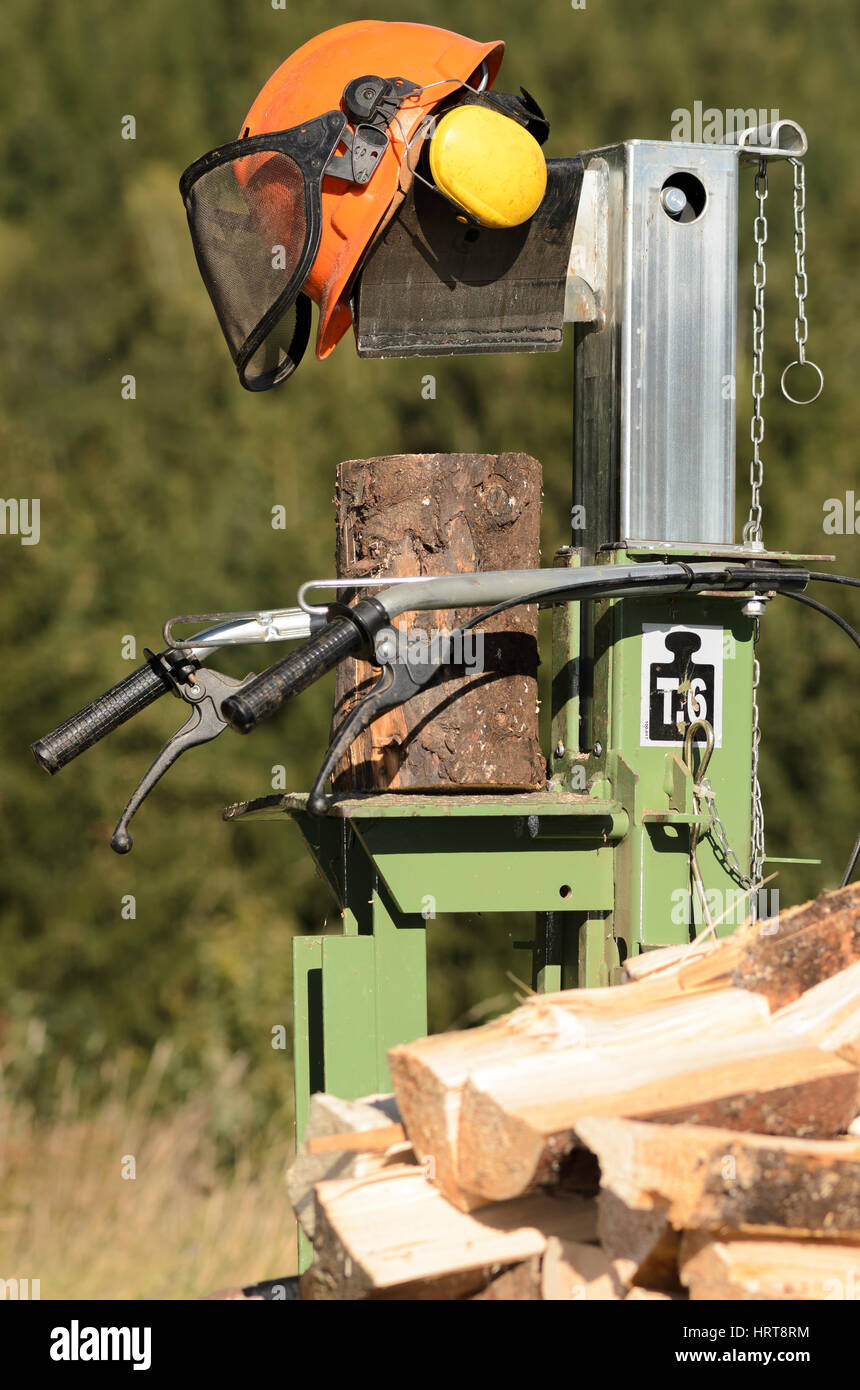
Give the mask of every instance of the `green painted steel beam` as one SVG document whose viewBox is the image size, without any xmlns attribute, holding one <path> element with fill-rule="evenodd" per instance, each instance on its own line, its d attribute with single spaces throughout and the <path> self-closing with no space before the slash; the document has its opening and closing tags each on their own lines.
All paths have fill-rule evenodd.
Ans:
<svg viewBox="0 0 860 1390">
<path fill-rule="evenodd" d="M 432 842 L 424 846 L 394 846 L 388 838 L 379 841 L 372 835 L 362 836 L 399 910 L 409 913 L 517 912 L 611 908 L 614 899 L 612 847 L 599 840 L 577 842 L 575 847 L 551 842 L 530 841 L 520 844 L 503 841 L 492 848 L 479 847 L 468 837 L 462 836 L 458 849 Z"/>
</svg>

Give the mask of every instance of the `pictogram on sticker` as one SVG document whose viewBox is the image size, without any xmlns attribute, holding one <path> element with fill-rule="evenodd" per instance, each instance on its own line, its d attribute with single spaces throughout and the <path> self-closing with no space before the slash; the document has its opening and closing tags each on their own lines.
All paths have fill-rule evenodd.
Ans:
<svg viewBox="0 0 860 1390">
<path fill-rule="evenodd" d="M 721 747 L 722 723 L 723 629 L 715 626 L 697 627 L 663 624 L 644 624 L 643 628 L 642 661 L 641 744 L 653 746 L 670 746 L 683 743 L 686 727 L 698 718 L 709 720 L 714 730 L 715 747 Z"/>
</svg>

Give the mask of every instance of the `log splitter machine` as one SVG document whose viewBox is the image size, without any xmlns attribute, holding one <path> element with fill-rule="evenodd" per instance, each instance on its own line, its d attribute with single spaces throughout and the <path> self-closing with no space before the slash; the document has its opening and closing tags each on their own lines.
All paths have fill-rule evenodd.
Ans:
<svg viewBox="0 0 860 1390">
<path fill-rule="evenodd" d="M 733 927 L 724 905 L 743 900 L 743 916 L 758 914 L 766 866 L 760 785 L 757 636 L 767 602 L 780 593 L 836 616 L 803 593 L 810 580 L 859 582 L 809 569 L 816 557 L 765 549 L 762 531 L 765 246 L 768 173 L 775 160 L 794 170 L 797 362 L 821 390 L 821 372 L 806 356 L 804 131 L 792 120 L 739 131 L 720 144 L 634 139 L 564 158 L 543 160 L 546 120 L 533 98 L 491 93 L 503 50 L 422 26 L 364 22 L 332 31 L 293 55 L 258 98 L 239 139 L 192 164 L 181 184 L 199 262 L 244 386 L 262 390 L 291 376 L 308 339 L 311 300 L 321 309 L 317 353 L 325 357 L 352 322 L 360 357 L 556 351 L 570 322 L 574 333 L 572 536 L 550 568 L 370 582 L 353 603 L 312 604 L 305 584 L 296 609 L 221 615 L 218 624 L 180 642 L 166 624 L 166 650 L 33 747 L 51 773 L 169 690 L 191 705 L 190 718 L 154 761 L 116 828 L 113 848 L 130 850 L 129 820 L 153 785 L 183 750 L 231 728 L 246 733 L 349 654 L 362 653 L 380 668 L 379 682 L 339 728 L 310 795 L 275 795 L 227 808 L 229 821 L 286 815 L 296 824 L 341 909 L 342 931 L 294 939 L 295 1066 L 299 1137 L 317 1089 L 349 1098 L 390 1089 L 386 1050 L 426 1033 L 426 901 L 439 913 L 535 913 L 534 986 L 539 991 L 616 982 L 628 956 Z M 404 612 L 472 608 L 482 617 L 525 603 L 552 606 L 552 727 L 545 790 L 510 794 L 327 794 L 328 777 L 354 736 L 382 713 L 441 678 L 442 660 L 404 663 L 391 654 L 391 623 Z M 738 183 L 748 168 L 756 192 L 751 509 L 739 543 L 734 536 Z M 302 639 L 301 645 L 261 675 L 232 683 L 202 664 L 219 646 Z"/>
</svg>

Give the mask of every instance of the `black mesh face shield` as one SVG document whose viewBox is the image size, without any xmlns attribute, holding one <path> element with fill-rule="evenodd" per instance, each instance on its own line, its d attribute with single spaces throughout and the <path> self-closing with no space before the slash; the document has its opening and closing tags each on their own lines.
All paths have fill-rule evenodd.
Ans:
<svg viewBox="0 0 860 1390">
<path fill-rule="evenodd" d="M 301 291 L 318 252 L 321 233 L 321 184 L 324 172 L 341 139 L 347 117 L 340 111 L 330 111 L 302 126 L 281 132 L 259 134 L 231 142 L 198 159 L 183 173 L 180 184 L 198 265 L 235 363 L 241 384 L 249 390 L 265 390 L 287 379 L 300 362 L 310 337 L 311 303 Z"/>
</svg>

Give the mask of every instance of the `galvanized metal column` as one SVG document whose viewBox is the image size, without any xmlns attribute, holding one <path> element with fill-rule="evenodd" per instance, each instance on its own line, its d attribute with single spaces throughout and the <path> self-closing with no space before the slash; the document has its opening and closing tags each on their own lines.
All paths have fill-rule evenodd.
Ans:
<svg viewBox="0 0 860 1390">
<path fill-rule="evenodd" d="M 579 312 L 575 343 L 573 540 L 590 558 L 601 548 L 629 540 L 731 544 L 734 531 L 734 450 L 737 260 L 737 151 L 727 147 L 666 142 L 631 141 L 584 153 L 585 176 L 570 268 L 591 288 L 598 321 L 584 324 L 587 313 Z"/>
</svg>

